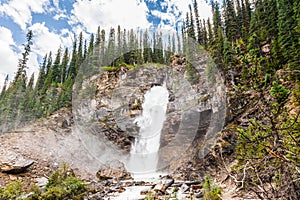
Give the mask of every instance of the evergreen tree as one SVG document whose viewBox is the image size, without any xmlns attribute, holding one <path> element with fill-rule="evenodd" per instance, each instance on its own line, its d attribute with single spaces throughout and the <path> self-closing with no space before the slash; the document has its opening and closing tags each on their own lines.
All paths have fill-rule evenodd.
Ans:
<svg viewBox="0 0 300 200">
<path fill-rule="evenodd" d="M 236 20 L 236 14 L 234 6 L 233 0 L 225 0 L 224 3 L 224 13 L 225 25 L 225 29 L 226 37 L 227 37 L 229 41 L 234 41 L 238 38 L 239 34 L 239 31 Z"/>
<path fill-rule="evenodd" d="M 61 47 L 59 47 L 59 48 L 56 55 L 54 62 L 51 69 L 51 75 L 48 77 L 50 78 L 52 83 L 55 85 L 56 85 L 56 84 L 61 82 L 61 70 L 62 72 L 61 65 Z"/>
<path fill-rule="evenodd" d="M 68 71 L 68 78 L 73 79 L 76 77 L 76 62 L 77 58 L 76 60 L 77 56 L 77 41 L 74 36 L 75 41 L 74 39 L 73 43 L 72 54 L 70 63 Z"/>
<path fill-rule="evenodd" d="M 219 8 L 219 3 L 217 2 L 212 2 L 212 6 L 213 18 L 213 31 L 215 40 L 217 39 L 218 35 L 218 31 L 219 27 L 222 27 L 221 14 Z M 213 38 L 210 39 L 213 40 Z"/>
<path fill-rule="evenodd" d="M 8 80 L 9 76 L 7 75 L 5 79 L 4 84 L 2 88 L 2 90 L 0 96 L 0 100 L 4 98 L 8 83 Z"/>
<path fill-rule="evenodd" d="M 35 89 L 39 92 L 37 93 L 41 93 L 42 92 L 42 88 L 43 88 L 46 76 L 45 69 L 46 69 L 47 61 L 47 54 L 46 54 L 43 59 L 42 65 L 40 67 L 39 73 Z"/>
<path fill-rule="evenodd" d="M 202 34 L 203 35 L 201 28 L 201 24 L 200 26 L 201 21 L 199 16 L 198 5 L 197 0 L 194 0 L 193 5 L 195 16 L 196 25 L 197 31 L 197 40 L 199 44 L 203 44 Z"/>
<path fill-rule="evenodd" d="M 148 30 L 146 29 L 143 36 L 143 53 L 144 61 L 147 63 L 152 62 L 152 58 L 151 60 L 152 54 L 151 56 L 152 52 L 150 44 L 150 40 Z"/>
<path fill-rule="evenodd" d="M 296 31 L 297 22 L 294 18 L 294 1 L 292 0 L 277 0 L 278 18 L 278 26 L 279 42 L 281 47 L 283 58 L 285 63 L 289 63 L 291 69 L 299 69 L 300 60 L 299 55 L 299 35 Z"/>
<path fill-rule="evenodd" d="M 92 51 L 93 53 L 94 47 L 94 34 L 92 33 L 90 37 L 89 45 L 88 50 L 88 55 L 91 55 Z"/>
<path fill-rule="evenodd" d="M 82 32 L 80 32 L 78 40 L 79 44 L 78 42 L 78 47 L 76 59 L 76 74 L 77 74 L 80 67 L 83 62 L 84 57 L 83 56 L 83 36 Z"/>
<path fill-rule="evenodd" d="M 63 55 L 61 66 L 61 71 L 60 82 L 63 83 L 64 83 L 66 78 L 67 78 L 67 70 L 69 62 L 69 52 L 68 48 L 66 48 Z"/>
<path fill-rule="evenodd" d="M 208 46 L 208 33 L 207 32 L 205 20 L 203 18 L 203 44 L 206 49 Z"/>
<path fill-rule="evenodd" d="M 109 35 L 107 51 L 106 52 L 106 56 L 105 56 L 107 60 L 106 59 L 105 65 L 109 65 L 114 66 L 115 63 L 114 63 L 116 47 L 115 46 L 115 30 L 116 29 L 112 28 L 111 27 Z"/>
</svg>

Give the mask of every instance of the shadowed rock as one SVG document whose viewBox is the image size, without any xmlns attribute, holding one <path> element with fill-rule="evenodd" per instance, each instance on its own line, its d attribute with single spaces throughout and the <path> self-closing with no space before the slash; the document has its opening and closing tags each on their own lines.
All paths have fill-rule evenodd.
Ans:
<svg viewBox="0 0 300 200">
<path fill-rule="evenodd" d="M 19 154 L 16 153 L 12 151 L 0 151 L 0 171 L 4 173 L 16 174 L 24 172 L 25 170 L 31 166 L 34 162 L 34 160 L 28 159 Z"/>
</svg>

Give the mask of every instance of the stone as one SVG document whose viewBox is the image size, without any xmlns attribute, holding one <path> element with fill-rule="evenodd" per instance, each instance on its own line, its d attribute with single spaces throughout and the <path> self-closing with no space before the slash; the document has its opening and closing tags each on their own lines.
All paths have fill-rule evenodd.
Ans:
<svg viewBox="0 0 300 200">
<path fill-rule="evenodd" d="M 0 149 L 0 172 L 12 174 L 16 174 L 24 172 L 27 169 L 36 161 L 27 158 L 15 152 L 2 149 L 1 151 Z"/>
<path fill-rule="evenodd" d="M 44 177 L 40 177 L 42 178 L 36 178 L 37 186 L 41 187 L 45 187 L 47 185 L 48 181 L 48 179 Z"/>
<path fill-rule="evenodd" d="M 161 191 L 163 190 L 164 186 L 163 184 L 159 183 L 160 184 L 156 184 L 153 190 L 156 192 Z"/>
<path fill-rule="evenodd" d="M 123 163 L 117 160 L 112 160 L 114 161 L 111 161 L 102 166 L 101 167 L 96 174 L 97 177 L 100 181 L 110 179 L 124 180 L 128 180 L 132 179 L 132 178 L 131 174 L 127 171 Z"/>
<path fill-rule="evenodd" d="M 189 190 L 189 186 L 184 183 L 185 184 L 182 184 L 181 188 L 180 186 L 180 191 L 184 193 L 185 192 Z"/>
<path fill-rule="evenodd" d="M 147 195 L 149 193 L 149 189 L 145 189 L 140 191 L 140 195 Z"/>
</svg>

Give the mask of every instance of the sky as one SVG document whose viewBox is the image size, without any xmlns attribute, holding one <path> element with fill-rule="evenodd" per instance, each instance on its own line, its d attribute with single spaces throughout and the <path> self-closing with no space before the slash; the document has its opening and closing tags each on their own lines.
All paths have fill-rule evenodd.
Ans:
<svg viewBox="0 0 300 200">
<path fill-rule="evenodd" d="M 29 30 L 33 30 L 33 43 L 28 65 L 28 76 L 34 72 L 36 77 L 40 66 L 41 58 L 51 50 L 54 54 L 59 47 L 71 47 L 74 34 L 77 35 L 82 31 L 84 37 L 88 38 L 91 33 L 95 33 L 99 25 L 102 29 L 109 30 L 109 28 L 119 25 L 123 28 L 129 29 L 134 28 L 158 28 L 170 30 L 179 25 L 189 9 L 188 5 L 192 3 L 192 0 L 0 0 L 0 89 L 3 85 L 7 73 L 11 81 L 17 69 L 18 60 L 21 56 L 23 49 L 23 45 L 26 41 L 26 34 Z M 211 18 L 211 7 L 203 0 L 198 0 L 200 18 Z"/>
</svg>

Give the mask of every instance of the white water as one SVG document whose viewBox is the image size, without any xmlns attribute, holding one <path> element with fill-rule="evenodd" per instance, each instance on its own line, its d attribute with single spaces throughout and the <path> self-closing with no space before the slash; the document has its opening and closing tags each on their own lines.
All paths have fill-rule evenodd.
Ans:
<svg viewBox="0 0 300 200">
<path fill-rule="evenodd" d="M 140 128 L 139 137 L 136 138 L 134 143 L 131 148 L 130 155 L 130 160 L 127 167 L 130 172 L 135 176 L 149 177 L 149 176 L 158 175 L 154 173 L 157 172 L 158 154 L 160 143 L 161 132 L 165 118 L 167 107 L 169 94 L 165 84 L 162 86 L 155 86 L 150 89 L 145 95 L 145 99 L 142 105 L 143 111 L 142 115 L 137 117 L 135 121 Z"/>
</svg>

